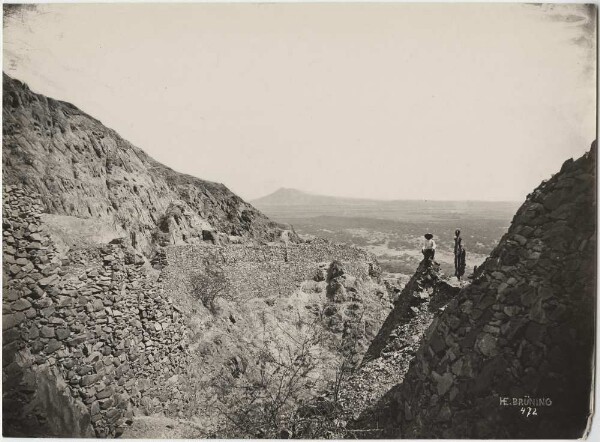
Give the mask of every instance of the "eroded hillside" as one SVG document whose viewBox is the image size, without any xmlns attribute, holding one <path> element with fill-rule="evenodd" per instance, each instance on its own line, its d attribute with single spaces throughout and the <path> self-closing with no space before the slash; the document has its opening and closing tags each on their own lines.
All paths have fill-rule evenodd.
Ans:
<svg viewBox="0 0 600 442">
<path fill-rule="evenodd" d="M 174 173 L 71 105 L 32 93 L 24 84 L 5 76 L 3 176 L 3 435 L 15 436 L 89 437 L 182 435 L 189 437 L 225 436 L 276 436 L 302 403 L 316 400 L 338 375 L 356 366 L 392 306 L 386 288 L 381 284 L 378 263 L 371 254 L 356 248 L 319 241 L 297 243 L 294 232 L 272 222 L 221 185 Z M 183 428 L 172 429 L 172 422 L 184 422 Z"/>
<path fill-rule="evenodd" d="M 324 241 L 304 244 L 168 246 L 154 270 L 124 237 L 107 243 L 73 246 L 62 252 L 57 248 L 52 231 L 44 222 L 40 198 L 16 186 L 4 186 L 3 253 L 3 375 L 3 434 L 14 436 L 113 436 L 122 434 L 131 423 L 157 424 L 142 417 L 168 416 L 185 420 L 188 437 L 206 437 L 212 435 L 252 436 L 275 435 L 302 401 L 310 401 L 327 389 L 342 367 L 348 370 L 358 363 L 390 309 L 386 288 L 380 284 L 377 264 L 371 255 L 359 249 L 331 244 Z M 227 425 L 232 417 L 267 409 L 278 404 L 277 422 L 270 422 L 265 415 L 254 415 L 252 424 Z M 256 394 L 268 395 L 280 392 L 261 408 L 254 402 Z M 134 425 L 134 437 L 151 437 L 157 434 L 144 432 Z"/>
<path fill-rule="evenodd" d="M 402 382 L 426 332 L 436 317 L 442 313 L 447 305 L 468 282 L 459 281 L 455 278 L 450 278 L 442 273 L 438 263 L 423 260 L 413 275 L 395 299 L 393 309 L 372 341 L 359 366 L 347 379 L 341 389 L 340 402 L 346 422 L 338 431 L 339 436 L 346 437 L 377 438 L 382 436 L 384 429 L 371 426 L 374 418 L 371 414 L 376 404 L 389 389 Z"/>
<path fill-rule="evenodd" d="M 133 246 L 149 254 L 152 246 L 197 242 L 219 236 L 225 242 L 229 236 L 271 241 L 280 236 L 285 227 L 271 221 L 261 213 L 222 185 L 178 173 L 156 161 L 95 119 L 70 104 L 34 93 L 23 83 L 3 74 L 3 183 L 24 185 L 40 195 L 46 213 L 104 220 L 120 236 L 129 235 Z"/>
</svg>

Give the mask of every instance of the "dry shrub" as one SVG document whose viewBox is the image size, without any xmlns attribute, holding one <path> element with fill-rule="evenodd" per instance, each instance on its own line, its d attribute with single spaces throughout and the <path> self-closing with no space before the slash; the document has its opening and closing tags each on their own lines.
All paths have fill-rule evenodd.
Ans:
<svg viewBox="0 0 600 442">
<path fill-rule="evenodd" d="M 191 293 L 193 298 L 201 303 L 205 307 L 214 314 L 217 309 L 215 302 L 217 298 L 233 299 L 230 290 L 230 285 L 223 270 L 215 266 L 207 265 L 203 272 L 196 273 L 191 276 L 190 281 L 192 288 Z"/>
</svg>

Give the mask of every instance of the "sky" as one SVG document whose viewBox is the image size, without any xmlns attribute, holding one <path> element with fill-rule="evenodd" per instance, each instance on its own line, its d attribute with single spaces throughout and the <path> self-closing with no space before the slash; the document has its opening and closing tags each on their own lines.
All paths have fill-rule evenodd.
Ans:
<svg viewBox="0 0 600 442">
<path fill-rule="evenodd" d="M 259 198 L 283 186 L 326 195 L 383 199 L 486 200 L 522 201 L 535 186 L 558 171 L 564 160 L 584 154 L 596 136 L 596 16 L 580 5 L 470 4 L 231 4 L 45 4 L 7 16 L 3 30 L 3 71 L 27 83 L 33 91 L 72 103 L 163 163 L 178 171 L 225 184 L 245 199 Z"/>
</svg>

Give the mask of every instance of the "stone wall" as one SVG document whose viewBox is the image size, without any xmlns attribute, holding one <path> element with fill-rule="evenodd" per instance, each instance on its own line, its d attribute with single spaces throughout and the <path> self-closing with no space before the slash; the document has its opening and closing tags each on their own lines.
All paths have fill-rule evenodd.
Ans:
<svg viewBox="0 0 600 442">
<path fill-rule="evenodd" d="M 91 421 L 96 435 L 102 437 L 118 434 L 136 409 L 146 413 L 161 412 L 174 415 L 181 414 L 187 400 L 185 389 L 178 387 L 184 381 L 188 358 L 185 350 L 186 329 L 183 317 L 153 278 L 146 272 L 141 258 L 131 247 L 119 242 L 100 247 L 71 250 L 67 256 L 60 255 L 40 220 L 41 203 L 29 192 L 15 186 L 4 186 L 3 193 L 3 419 L 4 435 L 31 435 L 34 428 L 37 435 L 68 436 L 86 436 L 84 428 L 81 435 L 72 426 L 69 432 L 61 434 L 61 427 L 52 428 L 53 417 L 50 409 L 35 397 L 40 391 L 35 380 L 39 373 L 50 370 L 56 374 L 58 388 L 73 399 L 73 414 L 80 409 L 78 421 Z"/>
<path fill-rule="evenodd" d="M 135 413 L 163 413 L 174 416 L 188 416 L 191 393 L 187 373 L 190 360 L 188 349 L 190 331 L 187 325 L 190 277 L 213 268 L 220 269 L 233 296 L 266 298 L 291 293 L 302 281 L 325 277 L 324 270 L 333 259 L 341 261 L 346 272 L 361 280 L 378 274 L 378 266 L 373 256 L 360 249 L 321 241 L 300 244 L 244 245 L 204 245 L 167 247 L 156 259 L 164 267 L 161 272 L 151 269 L 140 254 L 124 239 L 116 239 L 105 245 L 75 245 L 65 254 L 60 253 L 42 220 L 43 206 L 30 189 L 8 185 L 3 188 L 3 272 L 3 323 L 4 429 L 6 435 L 84 437 L 91 428 L 97 437 L 118 436 Z M 57 394 L 66 412 L 62 421 L 56 413 L 56 403 L 46 399 Z M 40 388 L 40 373 L 52 373 L 52 387 Z M 43 395 L 43 390 L 57 393 Z M 56 425 L 64 421 L 73 425 Z"/>
<path fill-rule="evenodd" d="M 299 244 L 241 245 L 231 244 L 226 246 L 206 245 L 173 246 L 165 249 L 165 258 L 163 276 L 166 286 L 170 293 L 188 293 L 190 289 L 190 279 L 193 275 L 206 273 L 207 267 L 221 269 L 228 288 L 235 297 L 268 297 L 288 294 L 297 288 L 302 281 L 314 278 L 320 263 L 330 263 L 334 260 L 341 261 L 347 273 L 361 279 L 377 274 L 379 268 L 374 256 L 359 248 L 331 243 L 324 240 L 317 240 L 312 242 Z"/>
<path fill-rule="evenodd" d="M 596 279 L 596 149 L 594 144 L 591 151 L 576 161 L 568 160 L 559 172 L 530 194 L 515 216 L 508 232 L 490 256 L 474 275 L 474 281 L 449 303 L 443 314 L 432 323 L 403 383 L 390 391 L 379 405 L 379 419 L 372 424 L 386 429 L 387 437 L 424 438 L 576 438 L 583 436 L 590 415 L 590 400 L 593 394 L 592 385 Z"/>
</svg>

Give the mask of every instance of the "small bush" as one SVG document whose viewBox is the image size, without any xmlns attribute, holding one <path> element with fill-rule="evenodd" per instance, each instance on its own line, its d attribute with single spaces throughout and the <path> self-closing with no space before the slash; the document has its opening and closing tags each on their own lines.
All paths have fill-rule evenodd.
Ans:
<svg viewBox="0 0 600 442">
<path fill-rule="evenodd" d="M 222 269 L 212 266 L 206 266 L 204 272 L 194 274 L 191 278 L 192 294 L 195 300 L 199 301 L 214 314 L 216 311 L 216 306 L 215 302 L 217 298 L 231 299 L 230 288 L 229 283 Z"/>
<path fill-rule="evenodd" d="M 297 418 L 296 411 L 300 404 L 312 399 L 312 385 L 318 377 L 315 372 L 318 363 L 317 350 L 324 339 L 319 327 L 315 323 L 296 336 L 288 335 L 292 343 L 265 338 L 262 344 L 249 344 L 255 354 L 253 362 L 253 373 L 239 378 L 222 373 L 214 379 L 213 387 L 218 390 L 218 401 L 215 405 L 220 414 L 225 418 L 228 424 L 224 432 L 228 437 L 278 438 L 284 433 L 292 429 Z"/>
</svg>

